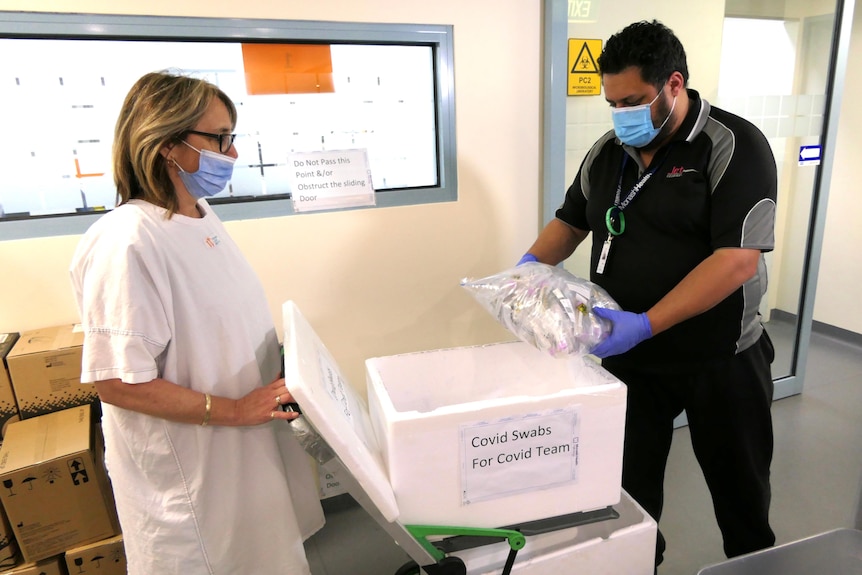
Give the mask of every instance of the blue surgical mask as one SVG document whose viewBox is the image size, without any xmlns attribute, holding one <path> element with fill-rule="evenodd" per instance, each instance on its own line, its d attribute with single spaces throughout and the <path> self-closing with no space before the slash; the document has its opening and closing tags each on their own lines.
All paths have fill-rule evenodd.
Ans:
<svg viewBox="0 0 862 575">
<path fill-rule="evenodd" d="M 177 164 L 180 178 L 190 194 L 197 198 L 210 197 L 219 193 L 226 187 L 232 176 L 235 158 L 208 150 L 200 150 L 184 141 L 182 142 L 200 154 L 199 167 L 196 172 L 190 173 L 184 170 Z"/>
<path fill-rule="evenodd" d="M 644 147 L 654 140 L 669 119 L 675 106 L 676 97 L 674 97 L 672 107 L 666 118 L 658 128 L 654 127 L 651 116 L 651 105 L 656 102 L 662 91 L 648 104 L 636 106 L 612 109 L 612 116 L 615 133 L 622 143 L 638 148 Z"/>
</svg>

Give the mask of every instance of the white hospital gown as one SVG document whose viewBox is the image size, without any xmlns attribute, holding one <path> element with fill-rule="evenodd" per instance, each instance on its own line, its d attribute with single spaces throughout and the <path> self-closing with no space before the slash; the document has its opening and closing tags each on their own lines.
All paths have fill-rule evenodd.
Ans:
<svg viewBox="0 0 862 575">
<path fill-rule="evenodd" d="M 85 332 L 82 383 L 117 378 L 134 385 L 159 377 L 199 392 L 237 399 L 277 378 L 280 369 L 278 340 L 263 288 L 247 261 L 206 202 L 198 202 L 206 217 L 195 219 L 176 214 L 168 220 L 163 209 L 135 199 L 100 218 L 81 239 L 70 269 Z M 221 427 L 176 423 L 104 404 L 102 424 L 106 442 L 106 463 L 113 486 L 126 550 L 129 575 L 309 574 L 302 541 L 324 524 L 310 463 L 283 420 L 251 427 Z"/>
</svg>

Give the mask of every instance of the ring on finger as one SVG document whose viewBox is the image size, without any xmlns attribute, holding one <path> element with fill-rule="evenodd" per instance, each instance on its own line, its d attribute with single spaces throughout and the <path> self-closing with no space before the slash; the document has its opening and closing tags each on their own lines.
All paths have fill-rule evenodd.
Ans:
<svg viewBox="0 0 862 575">
<path fill-rule="evenodd" d="M 274 420 L 276 413 L 275 411 L 272 411 L 270 415 L 271 419 L 273 419 Z"/>
<path fill-rule="evenodd" d="M 281 405 L 280 396 L 281 398 L 280 394 L 278 395 L 277 395 L 275 399 L 277 407 L 278 407 Z"/>
</svg>

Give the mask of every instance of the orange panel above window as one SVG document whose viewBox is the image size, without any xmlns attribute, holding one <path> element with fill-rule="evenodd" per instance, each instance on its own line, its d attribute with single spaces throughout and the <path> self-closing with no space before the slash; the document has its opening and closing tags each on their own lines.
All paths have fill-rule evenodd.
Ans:
<svg viewBox="0 0 862 575">
<path fill-rule="evenodd" d="M 334 92 L 332 60 L 329 44 L 270 44 L 242 43 L 242 51 L 248 95 L 315 93 Z"/>
</svg>

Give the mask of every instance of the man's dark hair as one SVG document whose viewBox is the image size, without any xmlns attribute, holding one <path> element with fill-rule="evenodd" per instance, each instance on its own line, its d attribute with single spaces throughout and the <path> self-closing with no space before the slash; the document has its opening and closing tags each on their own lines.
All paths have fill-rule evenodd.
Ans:
<svg viewBox="0 0 862 575">
<path fill-rule="evenodd" d="M 601 74 L 617 74 L 632 66 L 639 68 L 644 81 L 656 87 L 661 87 L 675 70 L 680 72 L 687 86 L 689 76 L 685 52 L 681 43 L 671 30 L 656 20 L 651 22 L 643 21 L 631 24 L 609 38 L 604 49 L 597 61 Z"/>
</svg>

